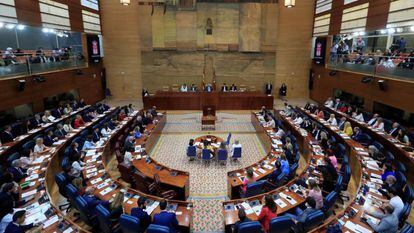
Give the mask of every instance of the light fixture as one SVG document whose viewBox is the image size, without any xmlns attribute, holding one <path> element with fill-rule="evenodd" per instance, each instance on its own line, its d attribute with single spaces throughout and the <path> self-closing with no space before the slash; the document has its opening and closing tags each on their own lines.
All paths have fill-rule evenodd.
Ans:
<svg viewBox="0 0 414 233">
<path fill-rule="evenodd" d="M 414 32 L 414 26 L 411 26 L 410 30 L 413 32 Z"/>
<path fill-rule="evenodd" d="M 130 0 L 120 0 L 120 2 L 121 4 L 127 6 L 125 5 L 130 5 Z"/>
<path fill-rule="evenodd" d="M 398 28 L 395 30 L 399 33 L 403 32 L 403 28 Z"/>
<path fill-rule="evenodd" d="M 284 2 L 285 7 L 290 8 L 295 6 L 295 0 L 285 0 L 285 4 Z"/>
<path fill-rule="evenodd" d="M 1 29 L 4 25 L 4 23 L 0 22 L 0 27 Z"/>
<path fill-rule="evenodd" d="M 49 33 L 49 29 L 47 28 L 42 28 L 42 32 L 47 33 Z"/>
<path fill-rule="evenodd" d="M 18 31 L 19 30 L 23 30 L 25 27 L 25 25 L 19 24 L 17 26 Z"/>
<path fill-rule="evenodd" d="M 16 25 L 12 24 L 7 24 L 6 27 L 8 29 L 14 29 Z"/>
<path fill-rule="evenodd" d="M 55 30 L 53 29 L 49 29 L 50 34 L 51 33 L 55 33 Z"/>
<path fill-rule="evenodd" d="M 359 36 L 364 36 L 366 33 L 363 31 L 361 31 L 357 34 L 359 34 Z"/>
<path fill-rule="evenodd" d="M 390 34 L 394 34 L 395 33 L 395 29 L 394 28 L 390 28 L 389 30 L 388 28 L 388 31 Z"/>
<path fill-rule="evenodd" d="M 383 29 L 381 30 L 380 31 L 381 34 L 386 34 L 387 32 L 387 30 Z"/>
</svg>

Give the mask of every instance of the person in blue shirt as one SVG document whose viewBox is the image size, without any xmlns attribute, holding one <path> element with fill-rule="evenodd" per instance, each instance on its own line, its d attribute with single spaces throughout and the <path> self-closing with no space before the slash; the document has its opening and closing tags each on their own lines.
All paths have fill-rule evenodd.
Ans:
<svg viewBox="0 0 414 233">
<path fill-rule="evenodd" d="M 170 212 L 166 211 L 167 203 L 167 201 L 166 200 L 162 200 L 159 205 L 161 212 L 157 214 L 154 215 L 153 223 L 156 224 L 169 227 L 169 231 L 170 233 L 174 233 L 178 232 L 177 229 L 178 225 L 178 221 L 174 212 Z"/>
<path fill-rule="evenodd" d="M 285 155 L 283 154 L 281 154 L 280 159 L 281 168 L 282 172 L 283 173 L 287 175 L 289 175 L 290 171 L 289 162 L 287 160 Z"/>
<path fill-rule="evenodd" d="M 138 126 L 136 126 L 134 130 L 134 135 L 135 139 L 138 139 L 142 137 L 142 135 L 140 131 L 141 131 L 140 127 Z"/>
<path fill-rule="evenodd" d="M 148 227 L 151 223 L 151 216 L 145 211 L 146 207 L 146 203 L 147 199 L 146 197 L 140 196 L 137 202 L 138 206 L 131 209 L 131 216 L 137 217 L 139 219 L 142 232 L 144 232 Z"/>
<path fill-rule="evenodd" d="M 82 150 L 86 150 L 93 149 L 97 146 L 96 145 L 93 141 L 93 139 L 92 135 L 88 135 L 87 138 L 84 143 Z"/>
<path fill-rule="evenodd" d="M 35 226 L 33 223 L 28 225 L 21 225 L 23 224 L 25 220 L 26 210 L 20 210 L 22 211 L 17 211 L 13 216 L 13 221 L 8 224 L 5 230 L 5 233 L 23 233 L 32 228 Z"/>
</svg>

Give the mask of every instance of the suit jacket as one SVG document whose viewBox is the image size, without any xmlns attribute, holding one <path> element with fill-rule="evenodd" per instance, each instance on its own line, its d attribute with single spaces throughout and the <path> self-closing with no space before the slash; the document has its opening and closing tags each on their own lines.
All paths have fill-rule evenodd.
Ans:
<svg viewBox="0 0 414 233">
<path fill-rule="evenodd" d="M 84 200 L 85 200 L 92 215 L 96 215 L 97 214 L 96 210 L 96 206 L 98 206 L 100 204 L 106 208 L 109 209 L 109 202 L 107 201 L 103 201 L 99 199 L 92 195 L 83 195 Z"/>
<path fill-rule="evenodd" d="M 31 127 L 33 129 L 39 127 L 41 123 L 42 124 L 43 123 L 41 119 L 37 120 L 36 118 L 32 118 L 30 121 Z"/>
<path fill-rule="evenodd" d="M 161 211 L 160 213 L 154 215 L 153 223 L 156 224 L 165 226 L 169 227 L 170 231 L 170 233 L 176 233 L 177 231 L 176 227 L 178 226 L 178 221 L 175 213 L 173 213 L 165 211 Z"/>
<path fill-rule="evenodd" d="M 28 176 L 25 169 L 13 167 L 9 167 L 8 170 L 9 172 L 13 174 L 14 180 L 14 181 L 18 183 L 24 178 Z"/>
<path fill-rule="evenodd" d="M 226 86 L 222 86 L 221 89 L 222 92 L 227 92 L 228 91 L 228 87 Z"/>
<path fill-rule="evenodd" d="M 53 139 L 54 138 L 49 137 L 51 136 L 46 135 L 45 137 L 44 135 L 44 145 L 48 147 L 52 146 L 54 142 Z"/>
<path fill-rule="evenodd" d="M 140 227 L 141 225 L 143 232 L 151 223 L 151 218 L 148 214 L 148 213 L 143 210 L 144 209 L 137 207 L 135 207 L 131 209 L 131 216 L 137 217 L 140 221 Z"/>
<path fill-rule="evenodd" d="M 57 130 L 55 132 L 55 136 L 59 138 L 64 138 L 66 136 L 67 132 L 62 128 L 63 129 Z"/>
<path fill-rule="evenodd" d="M 4 143 L 12 142 L 14 140 L 14 136 L 13 133 L 4 131 L 1 134 L 1 142 Z"/>
<path fill-rule="evenodd" d="M 362 133 L 360 132 L 355 133 L 352 137 L 352 139 L 358 142 L 364 141 L 363 140 L 364 138 Z"/>
<path fill-rule="evenodd" d="M 10 222 L 6 228 L 5 231 L 5 233 L 23 233 L 27 231 L 28 230 L 33 227 L 33 224 L 25 225 L 18 225 L 12 222 Z"/>
<path fill-rule="evenodd" d="M 209 85 L 208 84 L 205 88 L 205 91 L 208 92 L 212 92 L 213 91 L 213 87 Z"/>
<path fill-rule="evenodd" d="M 265 89 L 266 94 L 268 94 L 268 95 L 272 93 L 272 84 L 266 84 Z"/>
<path fill-rule="evenodd" d="M 95 142 L 99 141 L 101 136 L 99 132 L 98 133 L 94 131 L 92 137 L 93 135 L 93 141 Z"/>
<path fill-rule="evenodd" d="M 230 89 L 230 91 L 237 91 L 237 86 L 231 86 Z"/>
<path fill-rule="evenodd" d="M 8 193 L 4 192 L 0 192 L 0 219 L 1 219 L 15 207 L 15 201 L 13 197 Z"/>
<path fill-rule="evenodd" d="M 341 130 L 345 129 L 344 128 L 345 121 L 341 121 L 340 123 L 339 121 L 338 128 Z"/>
<path fill-rule="evenodd" d="M 399 127 L 395 128 L 392 128 L 389 133 L 392 137 L 396 137 L 398 135 Z"/>
<path fill-rule="evenodd" d="M 52 116 L 56 118 L 61 118 L 61 117 L 63 113 L 63 111 L 58 108 L 56 110 L 52 111 Z"/>
</svg>

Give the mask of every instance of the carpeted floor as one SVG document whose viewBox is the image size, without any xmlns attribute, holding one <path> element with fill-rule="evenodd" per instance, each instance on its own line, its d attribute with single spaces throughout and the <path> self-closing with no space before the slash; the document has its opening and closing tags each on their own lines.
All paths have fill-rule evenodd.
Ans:
<svg viewBox="0 0 414 233">
<path fill-rule="evenodd" d="M 216 126 L 216 131 L 208 131 L 212 134 L 223 138 L 227 137 L 228 132 L 232 132 L 232 142 L 236 139 L 240 140 L 243 147 L 243 156 L 239 163 L 232 163 L 228 162 L 226 166 L 219 165 L 214 162 L 207 166 L 198 161 L 188 161 L 186 154 L 186 147 L 190 139 L 207 134 L 207 132 L 202 132 L 200 126 L 199 119 L 201 115 L 197 113 L 192 114 L 174 115 L 168 115 L 166 125 L 162 135 L 158 143 L 152 152 L 150 156 L 159 162 L 172 168 L 190 172 L 190 200 L 194 202 L 194 207 L 193 232 L 223 232 L 224 228 L 223 217 L 221 211 L 222 202 L 227 198 L 227 172 L 253 164 L 265 156 L 263 148 L 252 127 L 249 114 L 237 114 L 219 113 L 218 116 L 219 121 Z"/>
</svg>

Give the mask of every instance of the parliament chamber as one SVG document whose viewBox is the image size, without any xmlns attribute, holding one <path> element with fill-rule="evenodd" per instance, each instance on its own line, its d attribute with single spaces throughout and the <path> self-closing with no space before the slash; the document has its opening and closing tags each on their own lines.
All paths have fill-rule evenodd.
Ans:
<svg viewBox="0 0 414 233">
<path fill-rule="evenodd" d="M 0 0 L 0 233 L 46 232 L 165 233 L 296 233 L 300 232 L 325 233 L 414 233 L 414 103 L 414 0 L 198 0 L 158 1 L 146 0 Z"/>
</svg>

